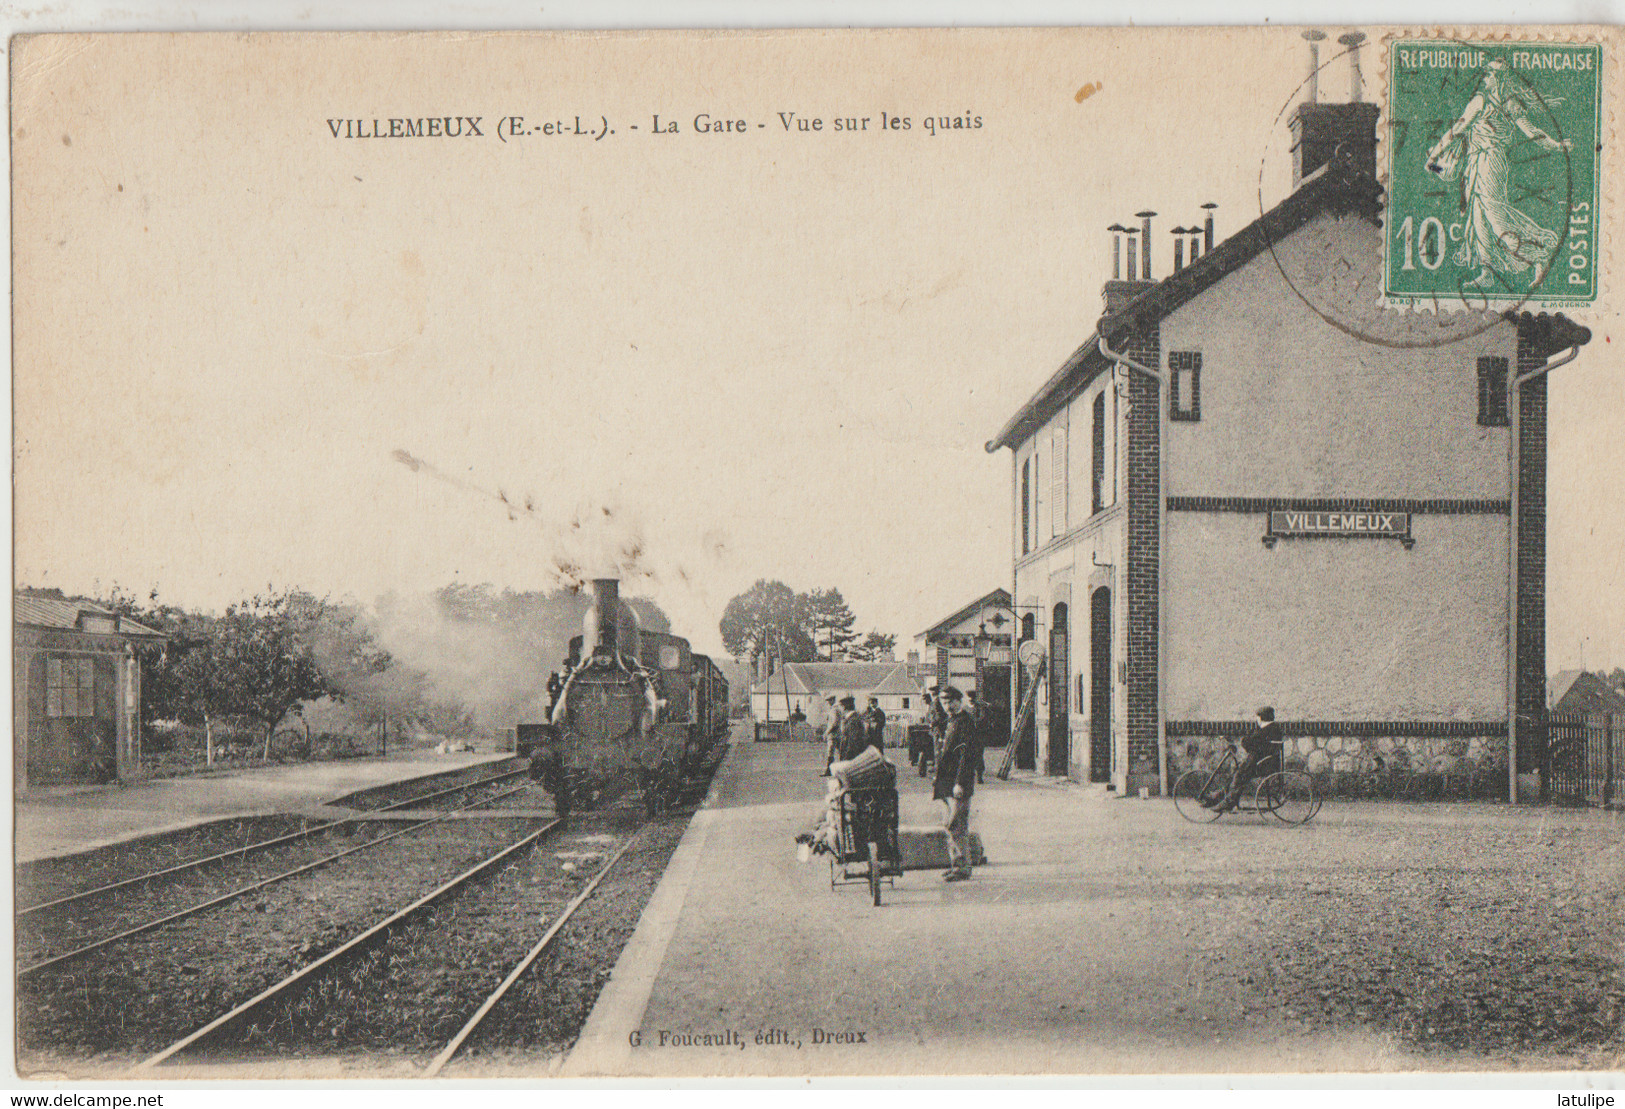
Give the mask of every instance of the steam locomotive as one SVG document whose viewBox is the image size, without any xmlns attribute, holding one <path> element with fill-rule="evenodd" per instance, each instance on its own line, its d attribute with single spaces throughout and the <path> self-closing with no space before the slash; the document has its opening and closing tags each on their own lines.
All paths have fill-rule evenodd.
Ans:
<svg viewBox="0 0 1625 1109">
<path fill-rule="evenodd" d="M 531 774 L 553 794 L 556 811 L 561 815 L 632 788 L 637 789 L 650 816 L 667 809 L 698 774 L 727 730 L 728 684 L 711 658 L 693 652 L 686 638 L 641 630 L 635 612 L 619 599 L 617 579 L 596 579 L 593 583 L 594 603 L 584 618 L 583 635 L 572 639 L 564 684 L 548 722 L 516 726 L 516 754 L 531 760 Z"/>
</svg>

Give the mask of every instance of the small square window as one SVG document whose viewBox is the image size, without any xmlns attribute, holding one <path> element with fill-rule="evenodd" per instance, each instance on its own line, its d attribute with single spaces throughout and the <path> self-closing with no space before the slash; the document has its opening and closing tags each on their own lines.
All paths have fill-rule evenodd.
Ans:
<svg viewBox="0 0 1625 1109">
<path fill-rule="evenodd" d="M 1172 351 L 1169 356 L 1170 386 L 1170 420 L 1200 421 L 1200 379 L 1202 356 L 1200 352 L 1188 351 Z"/>
<path fill-rule="evenodd" d="M 1478 359 L 1478 425 L 1483 426 L 1509 426 L 1507 386 L 1509 360 L 1500 357 L 1483 357 Z"/>
</svg>

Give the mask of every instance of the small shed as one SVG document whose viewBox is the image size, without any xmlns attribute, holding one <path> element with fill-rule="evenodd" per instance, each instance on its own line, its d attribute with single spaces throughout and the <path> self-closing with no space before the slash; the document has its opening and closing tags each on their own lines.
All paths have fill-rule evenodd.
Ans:
<svg viewBox="0 0 1625 1109">
<path fill-rule="evenodd" d="M 141 672 L 135 649 L 139 643 L 163 641 L 164 635 L 92 602 L 14 594 L 14 788 L 19 789 L 128 780 L 138 773 L 140 757 Z"/>
</svg>

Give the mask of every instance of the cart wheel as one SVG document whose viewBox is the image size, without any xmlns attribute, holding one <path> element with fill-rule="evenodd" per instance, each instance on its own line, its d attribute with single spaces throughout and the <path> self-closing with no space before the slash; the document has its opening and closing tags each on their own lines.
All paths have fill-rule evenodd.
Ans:
<svg viewBox="0 0 1625 1109">
<path fill-rule="evenodd" d="M 1208 794 L 1219 792 L 1221 784 L 1211 772 L 1191 769 L 1176 781 L 1173 793 L 1176 809 L 1186 820 L 1197 823 L 1211 822 L 1218 819 L 1219 813 L 1202 805 Z"/>
<path fill-rule="evenodd" d="M 1259 805 L 1275 815 L 1279 820 L 1291 825 L 1299 825 L 1307 822 L 1317 813 L 1320 805 L 1309 775 L 1296 771 L 1283 771 L 1269 776 L 1260 783 L 1258 790 Z"/>
<path fill-rule="evenodd" d="M 881 860 L 877 843 L 871 842 L 867 844 L 868 856 L 868 878 L 873 904 L 878 907 L 881 903 Z"/>
</svg>

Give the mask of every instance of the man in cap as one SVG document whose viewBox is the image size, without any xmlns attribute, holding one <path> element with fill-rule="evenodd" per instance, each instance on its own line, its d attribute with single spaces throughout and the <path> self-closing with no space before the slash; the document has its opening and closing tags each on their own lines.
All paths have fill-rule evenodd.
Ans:
<svg viewBox="0 0 1625 1109">
<path fill-rule="evenodd" d="M 868 699 L 867 706 L 863 714 L 870 744 L 884 751 L 884 730 L 886 722 L 886 715 L 880 707 L 877 696 L 871 695 Z"/>
<path fill-rule="evenodd" d="M 839 749 L 839 757 L 843 760 L 850 760 L 862 753 L 869 744 L 867 726 L 864 717 L 856 711 L 855 698 L 851 696 L 843 697 L 839 702 L 842 714 Z"/>
<path fill-rule="evenodd" d="M 931 748 L 925 754 L 921 761 L 919 773 L 922 777 L 926 776 L 928 766 L 939 761 L 944 737 L 948 721 L 948 716 L 940 700 L 941 690 L 939 686 L 933 684 L 929 689 L 930 697 L 926 712 L 926 720 L 931 732 Z"/>
<path fill-rule="evenodd" d="M 826 768 L 822 776 L 830 776 L 830 766 L 836 759 L 839 753 L 842 713 L 835 697 L 831 695 L 825 698 L 829 716 L 825 729 L 826 747 Z"/>
<path fill-rule="evenodd" d="M 969 828 L 971 801 L 976 781 L 975 769 L 980 757 L 980 739 L 973 719 L 967 710 L 959 690 L 949 685 L 942 694 L 947 720 L 943 746 L 934 781 L 933 797 L 945 804 L 951 866 L 943 874 L 944 881 L 961 881 L 971 877 L 971 860 L 969 844 Z"/>
</svg>

